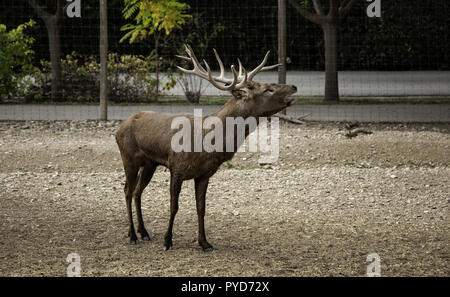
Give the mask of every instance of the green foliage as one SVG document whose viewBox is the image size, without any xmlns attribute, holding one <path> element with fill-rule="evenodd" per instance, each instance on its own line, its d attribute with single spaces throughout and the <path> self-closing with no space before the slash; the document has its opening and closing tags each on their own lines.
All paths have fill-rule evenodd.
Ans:
<svg viewBox="0 0 450 297">
<path fill-rule="evenodd" d="M 150 57 L 127 55 L 120 56 L 116 54 L 109 54 L 108 59 L 108 71 L 109 75 L 108 79 L 110 84 L 110 92 L 109 96 L 110 100 L 117 103 L 122 102 L 147 102 L 151 100 L 155 100 L 157 83 L 156 79 L 150 74 L 154 69 L 153 59 Z"/>
<path fill-rule="evenodd" d="M 120 57 L 131 54 L 144 54 L 150 70 L 155 71 L 157 63 L 161 71 L 173 71 L 176 64 L 183 66 L 183 61 L 172 57 L 177 54 L 183 43 L 190 42 L 198 56 L 212 62 L 211 66 L 217 68 L 212 48 L 217 48 L 225 65 L 235 63 L 238 56 L 248 69 L 257 66 L 267 49 L 272 51 L 268 64 L 277 64 L 277 2 L 272 0 L 184 0 L 192 8 L 187 12 L 193 16 L 185 19 L 181 29 L 174 28 L 168 36 L 163 26 L 152 37 L 161 34 L 159 53 L 160 59 L 156 60 L 155 53 L 149 59 L 148 54 L 156 46 L 148 42 L 134 43 L 131 48 L 128 42 L 118 43 L 124 33 L 119 30 L 126 22 L 138 24 L 134 19 L 140 11 L 140 3 L 145 1 L 128 1 L 129 5 L 124 5 L 124 1 L 110 0 L 108 4 L 109 32 L 109 49 Z M 367 1 L 356 1 L 347 18 L 340 23 L 339 42 L 339 70 L 450 70 L 450 52 L 447 45 L 450 41 L 450 7 L 447 0 L 424 1 L 420 0 L 382 1 L 382 18 L 368 18 L 366 14 Z M 0 30 L 0 97 L 9 100 L 22 96 L 32 101 L 47 100 L 50 80 L 48 68 L 34 73 L 30 62 L 33 54 L 29 52 L 20 59 L 20 42 L 14 45 L 16 49 L 10 50 L 13 45 L 6 42 L 8 33 L 3 25 Z M 319 26 L 306 20 L 287 3 L 287 52 L 289 59 L 288 70 L 324 70 L 323 34 Z M 83 18 L 70 20 L 70 27 L 74 30 L 61 30 L 62 53 L 75 51 L 86 56 L 98 54 L 98 45 L 93 36 L 99 30 L 98 11 L 98 1 L 84 1 Z M 0 5 L 2 21 L 9 30 L 29 21 L 29 17 L 36 12 L 28 5 L 6 5 Z M 29 38 L 29 50 L 35 50 L 34 65 L 40 67 L 39 59 L 49 59 L 47 31 L 43 22 L 39 21 L 31 29 L 36 42 Z M 213 27 L 220 24 L 220 34 L 205 43 L 204 33 L 209 36 L 215 31 Z M 297 0 L 313 13 L 312 0 Z M 203 12 L 202 22 L 197 25 L 193 24 L 196 12 Z M 50 4 L 45 7 L 51 14 L 54 10 L 54 0 L 38 2 Z M 123 7 L 130 9 L 128 19 L 123 21 Z M 96 101 L 96 97 L 92 91 L 88 98 L 78 99 Z M 152 100 L 151 94 L 145 99 L 142 95 L 131 100 Z M 72 100 L 76 96 L 65 91 L 66 100 Z M 78 83 L 65 80 L 64 88 Z M 86 88 L 90 87 L 97 78 L 90 78 Z M 79 67 L 84 67 L 84 59 L 77 62 Z M 125 82 L 118 82 L 121 88 L 127 88 Z M 29 70 L 34 75 L 28 75 L 22 70 Z M 25 29 L 26 35 L 30 36 L 29 30 Z M 324 5 L 329 1 L 321 0 Z"/>
<path fill-rule="evenodd" d="M 30 20 L 14 29 L 7 31 L 6 25 L 0 23 L 0 101 L 15 96 L 16 94 L 18 82 L 28 74 L 32 73 L 34 70 L 32 63 L 34 56 L 34 51 L 30 48 L 35 39 L 26 34 L 25 30 L 35 24 L 34 20 Z"/>
<path fill-rule="evenodd" d="M 154 77 L 150 74 L 153 70 L 153 62 L 152 57 L 146 57 L 138 55 L 120 55 L 112 53 L 108 55 L 108 65 L 109 99 L 113 102 L 117 103 L 126 102 L 147 102 L 155 99 L 156 81 Z M 61 60 L 62 64 L 63 82 L 63 96 L 66 102 L 79 103 L 91 103 L 98 102 L 99 98 L 99 79 L 100 63 L 92 56 L 82 56 L 74 52 Z M 40 70 L 33 75 L 22 81 L 21 86 L 21 94 L 25 102 L 40 102 L 50 100 L 51 82 L 50 62 L 41 60 Z M 173 87 L 169 80 L 166 89 Z"/>
<path fill-rule="evenodd" d="M 185 13 L 189 6 L 188 4 L 178 2 L 177 0 L 125 0 L 125 7 L 123 10 L 123 15 L 126 20 L 132 18 L 136 23 L 124 25 L 121 29 L 123 31 L 129 31 L 121 38 L 120 43 L 127 39 L 132 43 L 136 41 L 143 40 L 148 36 L 164 30 L 165 34 L 168 35 L 175 29 L 180 28 L 191 16 Z"/>
</svg>

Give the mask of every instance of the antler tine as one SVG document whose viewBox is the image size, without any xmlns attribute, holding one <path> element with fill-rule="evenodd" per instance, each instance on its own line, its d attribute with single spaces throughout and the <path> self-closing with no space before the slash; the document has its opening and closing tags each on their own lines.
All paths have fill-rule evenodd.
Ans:
<svg viewBox="0 0 450 297">
<path fill-rule="evenodd" d="M 203 61 L 207 69 L 208 75 L 208 81 L 212 84 L 217 88 L 224 91 L 230 91 L 234 89 L 238 80 L 237 74 L 235 69 L 234 65 L 231 66 L 231 70 L 233 74 L 233 79 L 232 83 L 228 86 L 225 87 L 221 86 L 218 84 L 217 83 L 212 76 L 210 67 L 209 67 L 208 63 L 204 60 Z"/>
<path fill-rule="evenodd" d="M 223 63 L 220 58 L 215 48 L 213 48 L 214 53 L 219 65 L 220 69 L 220 73 L 219 77 L 216 78 L 218 79 L 225 79 L 225 72 Z"/>
<path fill-rule="evenodd" d="M 246 69 L 243 67 L 239 59 L 238 58 L 239 66 L 239 80 L 241 76 L 241 71 L 243 71 L 244 75 L 244 76 L 240 83 L 236 85 L 236 89 L 239 89 L 245 86 L 247 82 L 247 78 L 248 78 Z"/>
<path fill-rule="evenodd" d="M 185 44 L 186 51 L 191 59 L 194 65 L 194 71 L 197 68 L 201 71 L 205 73 L 206 71 L 202 66 L 195 55 L 193 50 L 192 49 L 189 45 Z"/>
<path fill-rule="evenodd" d="M 269 66 L 266 66 L 262 68 L 260 72 L 273 69 L 282 65 L 281 63 L 273 65 Z"/>
<path fill-rule="evenodd" d="M 239 58 L 237 59 L 238 61 L 239 67 L 238 78 L 242 77 L 242 69 L 243 67 L 241 62 Z"/>
<path fill-rule="evenodd" d="M 192 59 L 188 57 L 179 55 L 175 55 L 175 57 L 188 61 L 192 61 Z"/>
<path fill-rule="evenodd" d="M 269 54 L 270 54 L 270 49 L 266 54 L 263 60 L 260 65 L 259 65 L 253 70 L 248 74 L 248 80 L 251 81 L 256 74 L 262 71 L 269 70 L 279 66 L 280 64 L 269 66 L 264 67 L 264 66 L 267 62 Z"/>
<path fill-rule="evenodd" d="M 179 66 L 176 66 L 178 69 L 185 73 L 189 74 L 193 74 L 193 70 L 188 70 L 183 68 Z"/>
</svg>

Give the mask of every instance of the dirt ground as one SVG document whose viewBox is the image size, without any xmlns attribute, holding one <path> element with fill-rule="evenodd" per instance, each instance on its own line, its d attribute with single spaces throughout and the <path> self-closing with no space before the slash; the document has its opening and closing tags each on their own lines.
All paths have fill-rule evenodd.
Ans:
<svg viewBox="0 0 450 297">
<path fill-rule="evenodd" d="M 238 153 L 230 163 L 224 164 L 210 182 L 207 198 L 206 228 L 208 240 L 217 249 L 211 253 L 203 253 L 197 243 L 197 218 L 192 180 L 184 183 L 174 229 L 174 250 L 163 251 L 163 238 L 169 220 L 169 172 L 160 167 L 143 195 L 143 215 L 152 241 L 129 246 L 127 235 L 128 226 L 123 191 L 124 177 L 119 153 L 113 135 L 119 122 L 72 121 L 68 122 L 0 122 L 0 276 L 66 276 L 68 253 L 79 253 L 82 276 L 366 276 L 368 254 L 377 253 L 381 260 L 381 275 L 386 276 L 450 276 L 449 222 L 450 186 L 450 124 L 378 124 L 364 125 L 374 133 L 347 139 L 341 123 L 309 123 L 305 125 L 281 124 L 280 160 L 272 165 L 258 166 L 258 153 Z"/>
</svg>

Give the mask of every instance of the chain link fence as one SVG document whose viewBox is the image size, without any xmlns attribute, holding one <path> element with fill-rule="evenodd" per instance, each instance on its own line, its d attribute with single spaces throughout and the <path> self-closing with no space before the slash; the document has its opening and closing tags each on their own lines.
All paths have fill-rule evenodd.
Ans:
<svg viewBox="0 0 450 297">
<path fill-rule="evenodd" d="M 228 94 L 213 87 L 208 83 L 184 78 L 176 69 L 177 65 L 188 66 L 174 56 L 183 52 L 183 43 L 190 43 L 199 58 L 205 59 L 217 71 L 213 49 L 217 49 L 225 65 L 236 64 L 238 57 L 247 69 L 251 69 L 260 63 L 267 50 L 272 51 L 268 64 L 275 64 L 278 60 L 278 1 L 260 0 L 217 0 L 213 1 L 197 0 L 183 1 L 190 5 L 186 12 L 190 15 L 185 24 L 167 35 L 161 32 L 150 35 L 139 43 L 120 42 L 126 32 L 121 28 L 133 20 L 123 18 L 124 1 L 108 0 L 108 95 L 110 103 L 126 110 L 122 105 L 139 103 L 152 104 L 149 108 L 168 109 L 159 105 L 182 105 L 181 110 L 192 110 L 197 104 L 206 105 L 222 104 Z M 427 109 L 425 120 L 449 121 L 450 71 L 449 6 L 443 0 L 426 3 L 417 0 L 388 2 L 357 0 L 338 26 L 338 45 L 339 92 L 343 103 L 371 103 L 366 97 L 383 97 L 376 102 L 390 102 L 398 98 L 407 98 L 400 103 L 410 103 L 408 97 L 415 97 L 416 103 L 444 103 L 441 108 L 436 107 Z M 42 106 L 57 103 L 98 105 L 100 84 L 99 80 L 100 62 L 99 56 L 100 18 L 98 1 L 23 0 L 23 1 L 0 1 L 0 18 L 4 60 L 2 68 L 14 69 L 10 79 L 6 73 L 1 73 L 4 78 L 0 81 L 1 99 L 1 119 L 40 119 L 46 116 L 25 116 L 31 114 L 61 112 L 49 106 L 44 113 Z M 287 83 L 298 85 L 299 90 L 296 96 L 307 99 L 306 103 L 320 102 L 324 95 L 325 77 L 324 73 L 325 63 L 324 37 L 321 28 L 301 15 L 287 0 L 286 21 L 286 51 Z M 330 115 L 316 118 L 332 120 L 358 118 L 358 108 L 332 106 L 328 107 L 309 104 L 309 113 L 314 114 L 329 107 Z M 52 55 L 60 60 L 60 92 L 53 96 Z M 73 113 L 69 116 L 62 117 L 58 114 L 48 118 L 86 118 L 86 113 L 76 107 L 67 108 L 64 114 Z M 274 71 L 259 74 L 255 80 L 277 82 L 278 74 Z M 381 117 L 382 111 L 368 112 L 366 119 L 384 121 L 392 117 Z M 15 47 L 11 46 L 20 33 L 30 38 L 25 44 Z M 311 13 L 315 13 L 312 1 L 297 1 Z M 346 117 L 332 116 L 339 109 L 347 108 Z M 13 63 L 22 49 L 25 53 L 20 58 L 23 65 Z M 12 106 L 12 104 L 35 104 L 25 108 Z M 186 91 L 197 92 L 197 96 L 186 96 Z M 324 11 L 328 10 L 327 1 L 321 1 Z M 20 25 L 31 21 L 26 28 L 18 29 Z M 25 111 L 32 106 L 38 106 L 32 112 Z M 425 110 L 416 104 L 417 111 Z M 408 120 L 407 114 L 399 119 Z M 25 72 L 23 64 L 30 68 Z M 422 115 L 414 120 L 422 121 Z M 343 4 L 350 1 L 337 1 Z"/>
</svg>

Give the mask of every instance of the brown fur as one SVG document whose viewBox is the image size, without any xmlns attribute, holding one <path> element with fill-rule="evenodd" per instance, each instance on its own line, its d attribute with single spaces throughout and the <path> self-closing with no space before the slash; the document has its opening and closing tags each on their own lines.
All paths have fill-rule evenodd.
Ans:
<svg viewBox="0 0 450 297">
<path fill-rule="evenodd" d="M 141 194 L 150 181 L 157 166 L 162 165 L 170 169 L 170 216 L 169 225 L 165 238 L 165 250 L 170 249 L 172 245 L 172 231 L 174 219 L 178 209 L 178 198 L 183 180 L 195 179 L 195 192 L 199 225 L 198 242 L 204 251 L 213 251 L 212 246 L 207 242 L 204 229 L 205 199 L 209 178 L 215 173 L 223 162 L 231 159 L 237 149 L 237 144 L 234 152 L 174 152 L 171 148 L 171 138 L 178 131 L 171 128 L 172 120 L 179 115 L 160 113 L 149 111 L 142 111 L 134 114 L 121 124 L 116 134 L 116 139 L 121 155 L 126 177 L 125 194 L 129 224 L 130 243 L 135 244 L 137 240 L 132 217 L 131 202 L 134 198 L 138 222 L 138 231 L 141 235 L 143 240 L 151 240 L 145 228 L 141 211 Z M 233 98 L 224 105 L 221 110 L 214 114 L 222 120 L 225 129 L 225 118 L 230 117 L 255 117 L 270 116 L 292 104 L 293 99 L 287 98 L 296 91 L 296 86 L 253 82 L 249 82 L 247 86 L 239 90 L 232 91 Z M 193 115 L 183 115 L 189 118 L 193 129 Z M 203 130 L 203 135 L 207 134 L 208 130 Z M 246 136 L 250 133 L 246 130 Z"/>
</svg>

